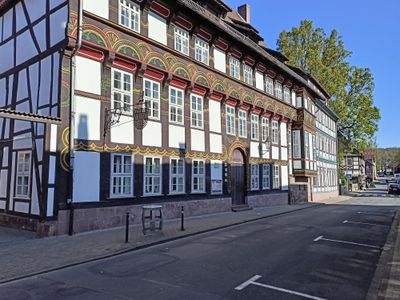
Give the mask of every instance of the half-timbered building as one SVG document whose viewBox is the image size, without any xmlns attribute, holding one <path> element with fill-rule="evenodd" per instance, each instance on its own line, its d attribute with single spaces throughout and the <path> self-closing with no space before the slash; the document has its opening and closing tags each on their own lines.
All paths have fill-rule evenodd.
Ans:
<svg viewBox="0 0 400 300">
<path fill-rule="evenodd" d="M 83 231 L 122 225 L 125 212 L 129 211 L 134 222 L 138 222 L 143 203 L 162 203 L 166 218 L 176 218 L 182 205 L 192 215 L 288 203 L 289 188 L 293 203 L 302 197 L 301 190 L 311 193 L 312 179 L 317 173 L 317 163 L 314 149 L 316 132 L 316 100 L 326 101 L 330 96 L 293 68 L 286 65 L 284 56 L 268 48 L 256 29 L 251 25 L 248 6 L 241 7 L 238 13 L 219 0 L 159 0 L 155 1 L 137 0 L 0 0 L 0 222 L 22 226 L 47 234 Z M 138 120 L 134 114 L 136 105 L 143 102 L 148 112 L 148 120 Z"/>
</svg>

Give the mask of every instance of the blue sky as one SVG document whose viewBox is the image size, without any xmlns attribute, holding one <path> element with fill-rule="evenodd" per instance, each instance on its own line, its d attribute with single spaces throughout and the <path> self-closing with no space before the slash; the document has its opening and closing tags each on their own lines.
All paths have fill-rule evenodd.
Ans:
<svg viewBox="0 0 400 300">
<path fill-rule="evenodd" d="M 224 0 L 235 10 L 240 4 L 249 3 L 251 10 L 251 24 L 258 29 L 269 47 L 275 49 L 279 33 L 284 30 L 288 31 L 293 27 L 298 27 L 302 19 L 312 20 L 315 27 L 323 27 L 328 34 L 332 29 L 336 29 L 343 38 L 346 48 L 353 52 L 350 63 L 359 67 L 369 67 L 374 75 L 375 83 L 374 101 L 381 111 L 381 119 L 377 136 L 378 147 L 400 147 L 399 120 L 400 122 L 400 94 L 398 90 L 400 86 L 400 40 L 400 0 L 288 0 L 284 1 L 262 0 Z"/>
</svg>

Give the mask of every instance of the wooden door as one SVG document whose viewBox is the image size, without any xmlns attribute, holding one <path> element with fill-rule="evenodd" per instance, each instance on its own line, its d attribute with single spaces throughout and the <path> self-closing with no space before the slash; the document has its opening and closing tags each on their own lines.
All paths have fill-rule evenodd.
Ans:
<svg viewBox="0 0 400 300">
<path fill-rule="evenodd" d="M 243 155 L 240 150 L 235 150 L 232 157 L 231 166 L 231 180 L 232 188 L 231 186 L 232 194 L 232 205 L 238 205 L 245 204 L 245 167 Z"/>
</svg>

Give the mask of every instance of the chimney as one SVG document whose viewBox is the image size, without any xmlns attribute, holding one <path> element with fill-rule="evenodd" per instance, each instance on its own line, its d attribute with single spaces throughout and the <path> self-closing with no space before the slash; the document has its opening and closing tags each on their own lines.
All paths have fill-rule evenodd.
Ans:
<svg viewBox="0 0 400 300">
<path fill-rule="evenodd" d="M 237 10 L 239 14 L 246 22 L 250 24 L 250 6 L 247 4 L 243 4 L 237 8 Z"/>
</svg>

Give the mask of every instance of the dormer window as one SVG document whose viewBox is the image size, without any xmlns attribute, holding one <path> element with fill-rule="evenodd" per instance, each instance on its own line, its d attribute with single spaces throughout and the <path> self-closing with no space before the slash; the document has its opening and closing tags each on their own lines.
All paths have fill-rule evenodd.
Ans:
<svg viewBox="0 0 400 300">
<path fill-rule="evenodd" d="M 176 50 L 186 55 L 189 55 L 189 32 L 177 26 L 175 26 L 174 34 L 175 46 L 175 50 Z"/>
<path fill-rule="evenodd" d="M 229 59 L 230 75 L 231 76 L 237 79 L 240 79 L 240 61 L 234 57 L 232 55 Z"/>
</svg>

